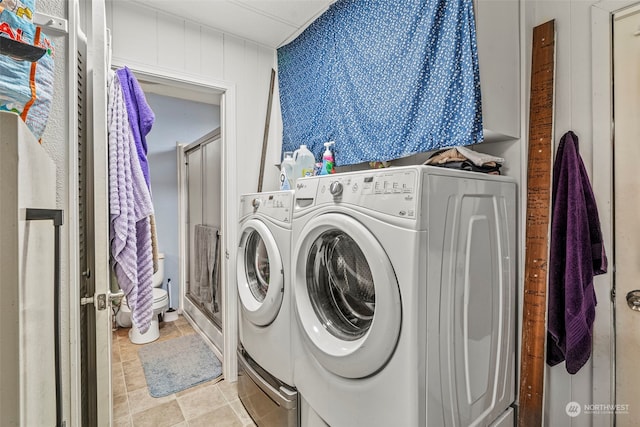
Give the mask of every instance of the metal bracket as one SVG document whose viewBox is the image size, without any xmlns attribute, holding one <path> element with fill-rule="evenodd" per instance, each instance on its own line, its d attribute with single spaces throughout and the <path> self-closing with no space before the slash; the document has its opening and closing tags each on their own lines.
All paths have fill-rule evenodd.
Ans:
<svg viewBox="0 0 640 427">
<path fill-rule="evenodd" d="M 97 307 L 96 305 L 97 310 L 105 310 L 107 307 L 107 301 L 106 294 L 100 294 L 98 295 L 97 296 Z"/>
<path fill-rule="evenodd" d="M 68 21 L 64 19 L 50 15 L 38 12 L 35 12 L 33 18 L 33 23 L 41 27 L 47 32 L 51 31 L 57 33 L 68 34 Z"/>
</svg>

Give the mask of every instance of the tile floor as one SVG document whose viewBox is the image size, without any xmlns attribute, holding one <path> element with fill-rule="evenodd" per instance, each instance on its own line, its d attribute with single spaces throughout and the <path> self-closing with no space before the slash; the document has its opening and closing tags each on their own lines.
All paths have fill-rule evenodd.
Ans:
<svg viewBox="0 0 640 427">
<path fill-rule="evenodd" d="M 139 345 L 131 344 L 127 335 L 129 329 L 119 328 L 113 332 L 112 350 L 113 415 L 114 427 L 127 426 L 140 427 L 145 426 L 154 427 L 169 426 L 188 427 L 234 427 L 255 426 L 238 398 L 236 384 L 213 380 L 169 396 L 155 399 L 149 395 L 143 369 L 138 355 Z M 165 340 L 189 334 L 197 333 L 185 318 L 181 316 L 174 322 L 161 323 L 159 341 Z"/>
</svg>

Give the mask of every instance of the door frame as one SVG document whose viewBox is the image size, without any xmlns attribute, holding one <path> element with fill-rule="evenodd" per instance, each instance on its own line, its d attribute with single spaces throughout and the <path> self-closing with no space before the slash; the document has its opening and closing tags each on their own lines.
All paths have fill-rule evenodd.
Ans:
<svg viewBox="0 0 640 427">
<path fill-rule="evenodd" d="M 614 138 L 613 115 L 613 72 L 612 68 L 613 46 L 613 15 L 637 4 L 639 0 L 627 1 L 605 0 L 591 6 L 592 47 L 592 110 L 593 160 L 592 177 L 594 194 L 598 205 L 602 234 L 607 247 L 613 248 L 613 204 L 614 200 L 613 183 L 613 148 Z M 592 369 L 593 387 L 593 402 L 616 402 L 615 349 L 615 327 L 614 323 L 615 307 L 612 301 L 612 292 L 614 288 L 615 253 L 609 256 L 609 263 L 612 273 L 594 277 L 594 287 L 599 304 L 598 311 L 599 316 L 606 315 L 608 322 L 594 322 L 593 339 L 593 365 Z M 612 425 L 616 416 L 612 413 L 610 417 L 602 417 L 603 421 L 608 419 Z"/>
<path fill-rule="evenodd" d="M 239 201 L 234 167 L 236 163 L 236 89 L 235 84 L 222 80 L 203 78 L 176 72 L 154 68 L 137 64 L 123 64 L 114 58 L 113 67 L 122 67 L 126 65 L 140 80 L 162 84 L 167 86 L 182 87 L 211 92 L 213 96 L 220 96 L 220 135 L 222 147 L 222 197 L 221 216 L 222 230 L 221 237 L 223 253 L 221 275 L 223 281 L 222 292 L 222 300 L 224 305 L 223 316 L 223 338 L 222 361 L 223 375 L 226 380 L 233 382 L 237 380 L 237 361 L 236 356 L 238 323 L 237 316 L 237 305 L 235 289 L 235 248 L 237 240 L 237 208 Z M 179 181 L 178 185 L 179 189 L 184 184 Z M 181 273 L 181 283 L 184 278 Z M 180 260 L 180 265 L 185 261 Z"/>
</svg>

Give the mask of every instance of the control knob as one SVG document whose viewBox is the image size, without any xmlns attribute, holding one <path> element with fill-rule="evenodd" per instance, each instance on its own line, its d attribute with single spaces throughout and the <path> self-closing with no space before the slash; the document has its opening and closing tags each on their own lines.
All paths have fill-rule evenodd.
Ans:
<svg viewBox="0 0 640 427">
<path fill-rule="evenodd" d="M 261 199 L 257 198 L 254 198 L 252 201 L 252 205 L 254 209 L 258 209 L 261 204 Z"/>
<path fill-rule="evenodd" d="M 335 181 L 330 184 L 329 190 L 331 194 L 335 197 L 337 197 L 341 195 L 343 191 L 343 185 L 339 181 Z"/>
</svg>

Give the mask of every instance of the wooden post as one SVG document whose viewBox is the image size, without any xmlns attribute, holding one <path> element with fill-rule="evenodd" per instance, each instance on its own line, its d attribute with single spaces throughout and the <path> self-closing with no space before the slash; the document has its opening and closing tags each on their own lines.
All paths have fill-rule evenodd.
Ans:
<svg viewBox="0 0 640 427">
<path fill-rule="evenodd" d="M 268 136 L 269 132 L 273 98 L 274 87 L 275 77 L 275 70 L 272 68 L 271 73 L 270 86 L 269 91 L 267 109 L 264 129 L 262 149 L 260 165 L 259 177 L 258 186 L 258 192 L 262 191 L 264 172 L 265 161 L 268 142 Z"/>
<path fill-rule="evenodd" d="M 529 141 L 527 187 L 526 244 L 520 380 L 518 427 L 536 427 L 542 425 L 545 357 L 546 326 L 545 321 L 548 272 L 549 232 L 551 211 L 551 186 L 553 147 L 554 80 L 555 62 L 555 29 L 553 20 L 534 28 L 533 37 L 529 123 Z"/>
</svg>

